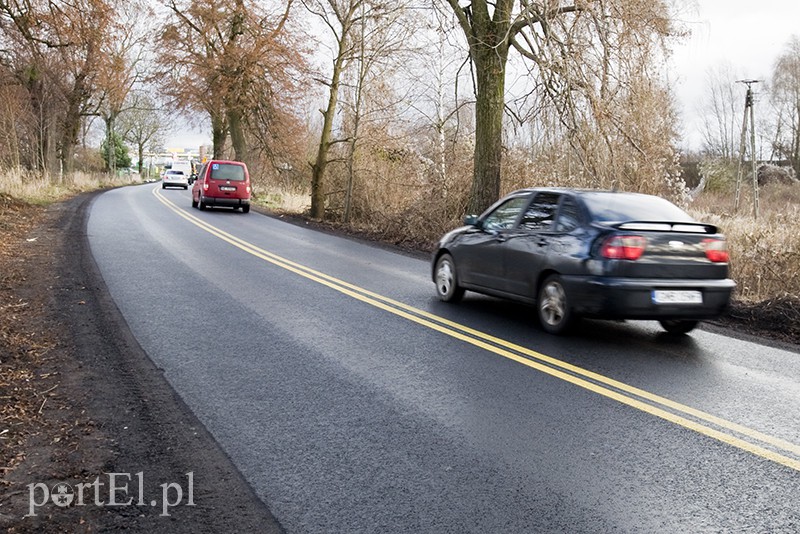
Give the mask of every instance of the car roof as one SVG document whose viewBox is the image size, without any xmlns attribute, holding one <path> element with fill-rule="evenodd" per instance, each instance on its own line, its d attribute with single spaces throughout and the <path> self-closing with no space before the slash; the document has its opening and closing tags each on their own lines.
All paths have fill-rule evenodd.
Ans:
<svg viewBox="0 0 800 534">
<path fill-rule="evenodd" d="M 663 198 L 656 195 L 627 191 L 603 189 L 581 188 L 553 187 L 533 187 L 529 188 L 524 188 L 511 192 L 507 196 L 522 194 L 530 194 L 538 192 L 550 192 L 563 194 L 567 193 L 579 196 L 589 194 L 604 194 L 626 196 L 633 197 L 640 196 Z"/>
<path fill-rule="evenodd" d="M 213 160 L 209 160 L 205 163 L 202 165 L 206 165 L 214 163 L 223 164 L 230 164 L 235 165 L 246 166 L 245 162 L 229 160 L 215 159 L 211 159 Z"/>
<path fill-rule="evenodd" d="M 515 191 L 509 194 L 522 193 L 545 192 L 570 193 L 576 194 L 589 193 L 603 193 L 626 194 L 640 194 L 630 192 L 605 189 L 579 188 L 560 187 L 554 186 L 552 187 L 535 187 L 523 188 Z"/>
</svg>

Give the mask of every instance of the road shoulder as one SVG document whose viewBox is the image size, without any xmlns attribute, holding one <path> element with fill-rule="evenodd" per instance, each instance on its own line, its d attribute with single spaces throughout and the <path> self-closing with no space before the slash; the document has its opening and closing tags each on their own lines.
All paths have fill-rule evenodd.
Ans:
<svg viewBox="0 0 800 534">
<path fill-rule="evenodd" d="M 15 411 L 0 426 L 2 445 L 17 452 L 0 466 L 0 526 L 11 532 L 87 532 L 124 530 L 156 532 L 282 532 L 280 525 L 254 493 L 222 449 L 171 388 L 161 372 L 138 345 L 106 289 L 89 250 L 85 224 L 94 194 L 84 194 L 49 208 L 39 215 L 23 215 L 23 224 L 16 226 L 11 247 L 0 261 L 11 262 L 2 283 L 4 313 L 14 314 L 14 333 L 2 338 L 10 354 L 1 360 L 0 396 L 9 397 Z M 62 508 L 50 502 L 31 511 L 31 483 L 35 501 L 42 502 L 58 483 L 66 483 L 73 498 L 72 506 Z M 112 499 L 121 506 L 111 506 L 110 475 L 118 489 Z M 84 484 L 84 506 L 77 506 L 79 484 Z M 13 375 L 11 368 L 24 369 L 24 373 Z"/>
</svg>

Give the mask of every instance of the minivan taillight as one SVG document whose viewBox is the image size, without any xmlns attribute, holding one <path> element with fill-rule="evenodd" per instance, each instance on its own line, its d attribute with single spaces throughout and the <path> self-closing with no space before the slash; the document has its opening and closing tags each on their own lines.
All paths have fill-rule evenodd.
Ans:
<svg viewBox="0 0 800 534">
<path fill-rule="evenodd" d="M 725 239 L 704 239 L 703 243 L 705 247 L 705 255 L 711 262 L 718 263 L 727 263 L 729 260 L 729 255 L 727 249 L 727 245 Z"/>
<path fill-rule="evenodd" d="M 610 259 L 638 260 L 644 252 L 646 243 L 645 237 L 634 235 L 619 235 L 610 237 L 601 245 L 600 254 L 604 257 Z"/>
<path fill-rule="evenodd" d="M 206 191 L 209 189 L 209 184 L 208 182 L 204 180 L 203 185 L 203 190 Z"/>
</svg>

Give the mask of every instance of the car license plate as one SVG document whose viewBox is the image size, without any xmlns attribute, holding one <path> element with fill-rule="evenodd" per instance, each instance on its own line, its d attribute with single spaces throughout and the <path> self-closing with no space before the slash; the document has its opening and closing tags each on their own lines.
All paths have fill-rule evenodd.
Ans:
<svg viewBox="0 0 800 534">
<path fill-rule="evenodd" d="M 654 290 L 652 293 L 652 299 L 655 304 L 702 304 L 702 294 L 700 291 L 692 290 Z"/>
<path fill-rule="evenodd" d="M 236 187 L 230 186 L 220 186 L 220 190 L 223 191 L 235 191 L 236 189 Z"/>
</svg>

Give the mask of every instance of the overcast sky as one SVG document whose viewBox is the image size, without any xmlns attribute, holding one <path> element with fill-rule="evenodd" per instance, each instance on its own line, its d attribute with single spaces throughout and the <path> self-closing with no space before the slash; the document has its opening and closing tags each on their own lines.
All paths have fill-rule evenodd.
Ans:
<svg viewBox="0 0 800 534">
<path fill-rule="evenodd" d="M 684 146 L 699 149 L 700 137 L 699 122 L 696 118 L 701 106 L 708 83 L 707 76 L 709 69 L 727 62 L 741 78 L 766 80 L 770 78 L 775 61 L 794 34 L 800 37 L 800 0 L 696 0 L 694 7 L 682 14 L 683 21 L 691 31 L 691 36 L 675 50 L 674 59 L 675 69 L 671 77 L 682 112 L 684 127 Z M 745 90 L 743 85 L 741 92 L 743 106 Z"/>
</svg>

